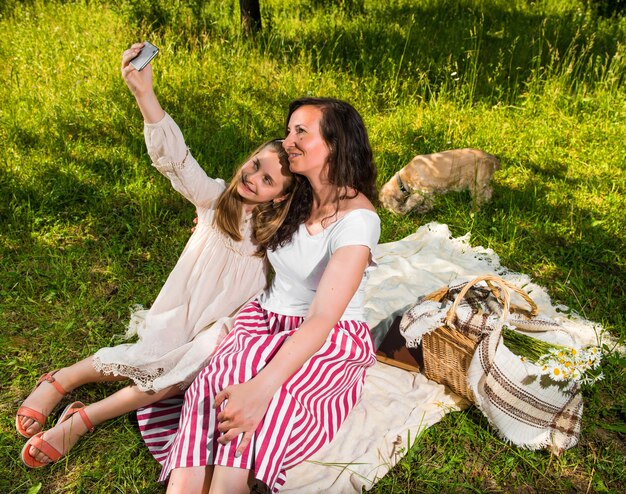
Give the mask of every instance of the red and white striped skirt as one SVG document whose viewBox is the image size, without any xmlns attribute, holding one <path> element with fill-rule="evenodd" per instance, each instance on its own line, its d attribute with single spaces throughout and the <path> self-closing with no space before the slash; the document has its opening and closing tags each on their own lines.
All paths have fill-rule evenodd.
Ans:
<svg viewBox="0 0 626 494">
<path fill-rule="evenodd" d="M 274 395 L 249 447 L 238 459 L 234 456 L 240 437 L 225 445 L 218 444 L 217 411 L 212 408 L 214 396 L 228 386 L 250 380 L 271 360 L 286 339 L 301 325 L 303 318 L 276 314 L 263 310 L 255 300 L 244 307 L 237 317 L 232 331 L 221 343 L 208 365 L 196 378 L 186 392 L 182 409 L 180 399 L 165 400 L 137 412 L 141 433 L 152 454 L 163 466 L 159 480 L 166 480 L 174 468 L 213 465 L 236 467 L 253 470 L 256 478 L 265 484 L 274 492 L 278 492 L 286 480 L 285 471 L 305 460 L 330 441 L 360 397 L 367 368 L 375 363 L 375 355 L 370 332 L 366 323 L 359 321 L 340 321 L 330 332 L 322 348 L 305 363 Z"/>
</svg>

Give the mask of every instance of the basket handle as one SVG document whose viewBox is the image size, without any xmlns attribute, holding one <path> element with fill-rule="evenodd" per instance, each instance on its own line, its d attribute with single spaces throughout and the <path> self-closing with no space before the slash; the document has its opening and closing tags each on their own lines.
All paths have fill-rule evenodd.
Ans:
<svg viewBox="0 0 626 494">
<path fill-rule="evenodd" d="M 489 288 L 493 291 L 495 287 L 490 282 L 500 285 L 502 289 L 501 294 L 498 298 L 503 305 L 503 309 L 501 317 L 503 321 L 507 319 L 509 315 L 510 305 L 510 294 L 507 288 L 512 290 L 519 294 L 529 304 L 531 317 L 537 315 L 538 309 L 535 303 L 523 290 L 501 278 L 493 275 L 483 275 L 475 278 L 467 283 L 461 290 L 455 299 L 453 304 L 448 311 L 445 322 L 446 326 L 453 328 L 453 320 L 455 316 L 457 308 L 460 302 L 472 286 L 482 281 L 486 282 Z"/>
<path fill-rule="evenodd" d="M 513 284 L 501 278 L 496 278 L 498 283 L 500 283 L 515 292 L 522 297 L 529 306 L 528 313 L 530 317 L 534 317 L 538 315 L 539 310 L 538 307 L 534 301 L 525 291 Z M 493 293 L 496 298 L 500 299 L 499 292 L 498 288 L 492 284 L 491 280 L 484 280 Z M 512 307 L 520 308 L 521 307 L 511 304 L 511 308 Z"/>
</svg>

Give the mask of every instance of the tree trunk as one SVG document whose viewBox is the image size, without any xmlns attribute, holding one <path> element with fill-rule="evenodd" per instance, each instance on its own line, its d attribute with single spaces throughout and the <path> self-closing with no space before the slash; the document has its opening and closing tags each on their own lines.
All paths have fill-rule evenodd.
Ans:
<svg viewBox="0 0 626 494">
<path fill-rule="evenodd" d="M 241 23 L 244 33 L 249 35 L 261 31 L 262 26 L 260 10 L 259 0 L 240 0 Z"/>
</svg>

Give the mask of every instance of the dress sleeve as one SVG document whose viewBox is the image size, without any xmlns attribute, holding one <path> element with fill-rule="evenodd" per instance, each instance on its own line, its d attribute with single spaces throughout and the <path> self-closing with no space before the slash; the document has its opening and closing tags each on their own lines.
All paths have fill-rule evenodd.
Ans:
<svg viewBox="0 0 626 494">
<path fill-rule="evenodd" d="M 210 208 L 218 197 L 225 189 L 224 181 L 220 179 L 213 179 L 208 176 L 193 157 L 185 143 L 181 130 L 172 118 L 166 113 L 162 120 L 156 123 L 144 123 L 144 135 L 147 149 L 154 167 L 170 181 L 174 189 L 197 207 Z"/>
<path fill-rule="evenodd" d="M 341 247 L 351 245 L 363 245 L 368 247 L 372 252 L 378 243 L 381 231 L 380 224 L 380 220 L 377 214 L 368 210 L 355 210 L 347 214 L 341 223 L 335 231 L 331 243 L 331 254 Z"/>
</svg>

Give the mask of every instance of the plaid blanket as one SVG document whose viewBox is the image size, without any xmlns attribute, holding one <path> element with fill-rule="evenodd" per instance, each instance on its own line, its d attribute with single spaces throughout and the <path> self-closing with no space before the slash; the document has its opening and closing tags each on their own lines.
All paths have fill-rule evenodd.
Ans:
<svg viewBox="0 0 626 494">
<path fill-rule="evenodd" d="M 501 328 L 485 335 L 478 345 L 468 372 L 468 383 L 474 394 L 476 405 L 504 439 L 521 447 L 532 449 L 548 448 L 557 455 L 578 443 L 583 410 L 582 396 L 579 389 L 563 389 L 553 382 L 539 377 L 539 370 L 537 364 L 525 363 L 504 345 L 501 336 Z"/>
<path fill-rule="evenodd" d="M 498 288 L 481 283 L 471 287 L 457 306 L 452 321 L 454 328 L 476 341 L 476 349 L 468 371 L 468 384 L 473 393 L 476 406 L 481 410 L 503 439 L 524 448 L 533 449 L 547 448 L 557 454 L 577 444 L 579 436 L 583 405 L 580 390 L 576 388 L 567 389 L 545 378 L 540 378 L 540 369 L 536 364 L 524 362 L 506 347 L 501 336 L 502 326 L 502 299 Z M 405 312 L 401 321 L 400 330 L 410 347 L 418 345 L 423 335 L 435 330 L 445 324 L 445 318 L 466 281 L 454 281 L 446 288 L 419 299 L 415 305 Z M 533 316 L 519 305 L 513 307 L 506 319 L 506 324 L 519 330 L 536 332 L 565 331 L 558 322 L 545 317 Z"/>
</svg>

